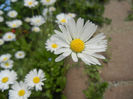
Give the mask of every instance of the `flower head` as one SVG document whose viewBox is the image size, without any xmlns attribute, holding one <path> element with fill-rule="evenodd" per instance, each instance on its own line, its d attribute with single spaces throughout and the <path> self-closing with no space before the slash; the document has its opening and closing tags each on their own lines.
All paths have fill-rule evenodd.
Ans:
<svg viewBox="0 0 133 99">
<path fill-rule="evenodd" d="M 11 2 L 17 2 L 19 0 L 11 0 Z"/>
<path fill-rule="evenodd" d="M 41 0 L 41 3 L 44 5 L 51 5 L 55 3 L 57 1 L 55 0 Z"/>
<path fill-rule="evenodd" d="M 3 35 L 3 40 L 6 41 L 12 41 L 16 39 L 16 35 L 15 34 L 11 32 L 8 32 Z"/>
<path fill-rule="evenodd" d="M 51 38 L 47 40 L 45 44 L 46 46 L 47 51 L 49 51 L 54 52 L 60 48 L 60 42 L 55 38 L 57 37 L 52 36 Z"/>
<path fill-rule="evenodd" d="M 1 63 L 1 67 L 5 69 L 11 69 L 13 66 L 13 61 L 11 60 L 7 60 L 9 61 L 3 62 Z"/>
<path fill-rule="evenodd" d="M 35 32 L 40 32 L 40 28 L 36 26 L 34 26 L 33 28 L 32 26 L 32 31 Z"/>
<path fill-rule="evenodd" d="M 11 11 L 9 11 L 7 15 L 12 18 L 14 18 L 18 15 L 17 11 L 13 10 Z"/>
<path fill-rule="evenodd" d="M 43 71 L 42 70 L 38 70 L 38 71 L 35 69 L 31 71 L 30 70 L 29 74 L 26 75 L 25 81 L 29 87 L 30 89 L 31 87 L 31 89 L 35 87 L 36 91 L 41 90 L 42 90 L 42 86 L 44 85 L 43 81 L 45 80 L 45 76 Z"/>
<path fill-rule="evenodd" d="M 17 80 L 17 76 L 16 72 L 7 70 L 4 70 L 0 72 L 0 76 L 1 74 L 0 79 L 0 89 L 3 91 L 8 89 L 10 84 L 15 84 L 13 83 Z"/>
<path fill-rule="evenodd" d="M 11 28 L 17 28 L 21 26 L 22 25 L 22 21 L 20 20 L 14 19 L 16 20 L 6 22 L 7 25 Z"/>
<path fill-rule="evenodd" d="M 74 19 L 69 20 L 67 24 L 65 26 L 61 25 L 60 26 L 61 32 L 56 30 L 55 29 L 56 36 L 55 36 L 58 40 L 58 41 L 62 42 L 62 43 L 61 47 L 57 50 L 56 49 L 55 54 L 60 54 L 60 55 L 55 61 L 57 62 L 62 60 L 66 57 L 70 55 L 71 55 L 74 62 L 78 62 L 78 58 L 82 58 L 80 59 L 85 62 L 85 63 L 89 65 L 92 64 L 96 65 L 96 64 L 100 65 L 100 62 L 95 58 L 99 58 L 104 59 L 105 57 L 99 54 L 98 53 L 98 52 L 102 52 L 106 51 L 107 45 L 107 40 L 103 40 L 105 39 L 105 35 L 103 33 L 96 35 L 98 36 L 92 37 L 95 32 L 97 28 L 97 26 L 91 22 L 89 21 L 86 22 L 84 26 L 84 20 L 80 18 L 79 18 L 76 23 L 74 20 Z"/>
<path fill-rule="evenodd" d="M 24 6 L 31 8 L 37 6 L 38 5 L 38 1 L 34 0 L 24 0 Z"/>
<path fill-rule="evenodd" d="M 0 62 L 6 62 L 11 58 L 11 54 L 4 54 L 0 56 Z"/>
<path fill-rule="evenodd" d="M 15 53 L 15 57 L 18 59 L 23 59 L 25 56 L 25 52 L 23 51 L 18 51 Z"/>
<path fill-rule="evenodd" d="M 2 39 L 0 39 L 0 46 L 4 44 L 4 40 Z"/>
<path fill-rule="evenodd" d="M 4 19 L 1 15 L 0 17 L 0 22 L 3 22 L 4 20 Z"/>
<path fill-rule="evenodd" d="M 62 24 L 66 24 L 70 18 L 70 17 L 63 13 L 59 14 L 56 16 L 57 21 L 56 19 L 56 22 Z"/>
<path fill-rule="evenodd" d="M 27 84 L 23 82 L 18 83 L 17 81 L 12 87 L 11 91 L 10 89 L 9 92 L 9 99 L 28 99 L 29 96 L 30 98 L 31 93 L 29 89 L 28 88 Z"/>
<path fill-rule="evenodd" d="M 0 11 L 0 15 L 3 15 L 4 13 L 1 9 Z"/>
<path fill-rule="evenodd" d="M 45 23 L 45 22 L 44 18 L 40 15 L 38 16 L 33 16 L 31 19 L 31 25 L 38 26 L 39 26 Z"/>
</svg>

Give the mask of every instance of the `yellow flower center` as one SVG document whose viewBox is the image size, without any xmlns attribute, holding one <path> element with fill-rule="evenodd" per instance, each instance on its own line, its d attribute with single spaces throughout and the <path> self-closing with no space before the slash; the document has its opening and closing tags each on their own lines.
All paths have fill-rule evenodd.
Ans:
<svg viewBox="0 0 133 99">
<path fill-rule="evenodd" d="M 34 83 L 36 84 L 40 82 L 40 78 L 38 77 L 34 77 L 33 80 Z"/>
<path fill-rule="evenodd" d="M 9 78 L 8 77 L 4 77 L 3 79 L 2 77 L 2 83 L 4 83 L 8 82 Z"/>
<path fill-rule="evenodd" d="M 2 61 L 7 61 L 8 58 L 6 57 L 2 59 L 4 60 Z"/>
<path fill-rule="evenodd" d="M 16 27 L 16 24 L 11 25 L 14 27 Z"/>
<path fill-rule="evenodd" d="M 17 54 L 20 56 L 22 56 L 22 53 Z"/>
<path fill-rule="evenodd" d="M 66 19 L 62 19 L 61 21 L 62 23 L 66 23 Z"/>
<path fill-rule="evenodd" d="M 46 2 L 50 2 L 52 0 L 46 0 Z"/>
<path fill-rule="evenodd" d="M 14 13 L 11 13 L 11 16 L 14 16 Z"/>
<path fill-rule="evenodd" d="M 9 67 L 7 66 L 11 65 L 7 62 L 6 64 L 5 62 L 5 66 Z"/>
<path fill-rule="evenodd" d="M 27 3 L 30 5 L 32 5 L 34 3 L 30 1 L 30 2 Z"/>
<path fill-rule="evenodd" d="M 11 39 L 13 37 L 10 35 L 9 34 L 8 39 Z"/>
<path fill-rule="evenodd" d="M 84 50 L 85 46 L 84 42 L 82 40 L 78 39 L 73 39 L 75 40 L 72 40 L 70 44 L 70 48 L 75 52 L 82 52 Z"/>
<path fill-rule="evenodd" d="M 52 44 L 52 48 L 57 48 L 59 46 L 56 44 Z"/>
<path fill-rule="evenodd" d="M 24 96 L 25 94 L 25 90 L 21 89 L 23 90 L 19 90 L 18 95 L 20 96 Z"/>
</svg>

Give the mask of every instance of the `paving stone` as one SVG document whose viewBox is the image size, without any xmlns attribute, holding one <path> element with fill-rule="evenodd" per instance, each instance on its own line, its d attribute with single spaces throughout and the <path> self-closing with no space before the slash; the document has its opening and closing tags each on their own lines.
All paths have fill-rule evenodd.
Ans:
<svg viewBox="0 0 133 99">
<path fill-rule="evenodd" d="M 121 85 L 116 87 L 112 87 L 107 90 L 104 96 L 104 99 L 133 99 L 133 84 L 129 84 L 127 85 Z"/>
</svg>

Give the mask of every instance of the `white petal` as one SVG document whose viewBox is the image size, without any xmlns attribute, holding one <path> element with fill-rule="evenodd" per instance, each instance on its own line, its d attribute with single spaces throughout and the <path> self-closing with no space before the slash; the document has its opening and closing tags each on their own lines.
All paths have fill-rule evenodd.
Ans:
<svg viewBox="0 0 133 99">
<path fill-rule="evenodd" d="M 58 62 L 64 59 L 66 57 L 62 55 L 61 55 L 59 56 L 55 59 L 55 62 Z"/>
<path fill-rule="evenodd" d="M 78 62 L 78 59 L 76 53 L 72 52 L 72 54 L 71 55 L 74 62 Z"/>
</svg>

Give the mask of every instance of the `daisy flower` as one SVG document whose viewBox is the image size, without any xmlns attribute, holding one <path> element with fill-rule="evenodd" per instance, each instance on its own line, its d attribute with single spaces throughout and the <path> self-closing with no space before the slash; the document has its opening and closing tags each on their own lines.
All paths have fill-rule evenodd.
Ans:
<svg viewBox="0 0 133 99">
<path fill-rule="evenodd" d="M 38 1 L 34 0 L 24 0 L 24 6 L 31 8 L 37 6 L 38 5 Z"/>
<path fill-rule="evenodd" d="M 0 15 L 3 15 L 4 13 L 1 9 L 0 11 Z"/>
<path fill-rule="evenodd" d="M 4 44 L 4 40 L 2 39 L 0 39 L 0 46 Z"/>
<path fill-rule="evenodd" d="M 53 7 L 49 7 L 49 12 L 57 11 L 56 10 L 56 8 L 52 6 Z"/>
<path fill-rule="evenodd" d="M 15 20 L 6 22 L 6 25 L 7 23 L 8 27 L 13 28 L 17 28 L 21 26 L 22 25 L 22 21 L 20 20 L 16 20 L 18 19 Z"/>
<path fill-rule="evenodd" d="M 55 0 L 41 0 L 41 3 L 44 5 L 51 5 L 55 3 L 57 1 Z"/>
<path fill-rule="evenodd" d="M 0 17 L 0 22 L 3 22 L 4 20 L 4 19 L 1 15 Z"/>
<path fill-rule="evenodd" d="M 18 83 L 17 81 L 12 87 L 11 91 L 10 89 L 9 92 L 9 99 L 28 99 L 30 97 L 31 93 L 31 92 L 28 88 L 26 84 L 27 83 L 22 82 Z"/>
<path fill-rule="evenodd" d="M 13 66 L 13 61 L 11 60 L 6 61 L 8 62 L 3 62 L 1 63 L 1 67 L 5 69 L 11 69 Z"/>
<path fill-rule="evenodd" d="M 38 16 L 33 16 L 31 19 L 31 25 L 38 26 L 39 26 L 45 23 L 45 22 L 44 18 L 40 15 Z"/>
<path fill-rule="evenodd" d="M 16 35 L 15 34 L 11 32 L 8 32 L 3 35 L 3 40 L 6 41 L 12 41 L 16 39 Z"/>
<path fill-rule="evenodd" d="M 98 36 L 92 37 L 97 28 L 97 26 L 91 22 L 89 21 L 86 22 L 84 26 L 84 20 L 80 18 L 79 18 L 76 23 L 74 20 L 75 19 L 71 19 L 65 26 L 61 25 L 59 26 L 61 30 L 61 32 L 56 30 L 55 29 L 56 37 L 62 44 L 60 44 L 62 47 L 55 51 L 55 54 L 60 54 L 60 56 L 56 58 L 55 62 L 56 61 L 57 62 L 62 60 L 68 56 L 71 55 L 72 58 L 74 62 L 78 62 L 78 58 L 82 58 L 80 59 L 85 62 L 85 63 L 89 65 L 92 64 L 96 65 L 96 64 L 100 65 L 100 62 L 95 58 L 105 59 L 105 57 L 99 54 L 98 53 L 98 52 L 102 52 L 106 51 L 107 45 L 107 40 L 103 40 L 105 39 L 105 35 L 103 33 L 96 35 Z"/>
<path fill-rule="evenodd" d="M 74 13 L 68 13 L 67 16 L 71 18 L 75 18 L 76 16 L 76 14 Z"/>
<path fill-rule="evenodd" d="M 11 54 L 4 54 L 0 56 L 0 62 L 6 62 L 11 58 Z"/>
<path fill-rule="evenodd" d="M 11 2 L 17 2 L 19 0 L 11 0 Z"/>
<path fill-rule="evenodd" d="M 11 18 L 15 18 L 18 14 L 17 11 L 13 10 L 11 11 L 9 11 L 7 15 Z"/>
<path fill-rule="evenodd" d="M 40 28 L 36 26 L 34 26 L 33 28 L 32 26 L 32 31 L 35 32 L 40 32 Z"/>
<path fill-rule="evenodd" d="M 67 14 L 62 13 L 60 15 L 59 13 L 56 17 L 57 21 L 56 19 L 56 22 L 62 24 L 66 24 L 67 22 L 67 21 L 71 18 L 66 15 Z"/>
<path fill-rule="evenodd" d="M 29 23 L 31 19 L 32 18 L 27 17 L 23 20 L 28 23 Z"/>
<path fill-rule="evenodd" d="M 42 15 L 46 17 L 48 12 L 48 8 L 44 8 L 42 14 Z"/>
<path fill-rule="evenodd" d="M 34 70 L 30 71 L 29 74 L 26 75 L 25 80 L 26 84 L 30 87 L 28 88 L 32 88 L 31 89 L 35 87 L 36 91 L 41 90 L 42 90 L 42 86 L 44 85 L 43 81 L 47 79 L 45 79 L 45 74 L 44 73 L 41 69 L 37 71 L 35 68 Z"/>
<path fill-rule="evenodd" d="M 45 44 L 46 46 L 47 51 L 49 51 L 54 52 L 60 48 L 60 43 L 59 45 L 60 41 L 59 43 L 56 38 L 53 36 L 51 38 L 47 40 Z"/>
<path fill-rule="evenodd" d="M 0 89 L 3 91 L 9 89 L 9 85 L 11 84 L 15 84 L 13 83 L 17 80 L 17 76 L 16 72 L 7 70 L 4 70 L 0 72 L 0 76 L 1 74 L 0 79 Z"/>
<path fill-rule="evenodd" d="M 25 52 L 23 51 L 18 51 L 15 53 L 15 57 L 18 59 L 23 59 L 25 56 Z"/>
</svg>

